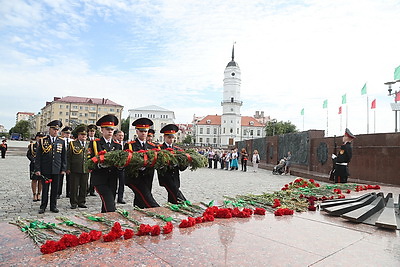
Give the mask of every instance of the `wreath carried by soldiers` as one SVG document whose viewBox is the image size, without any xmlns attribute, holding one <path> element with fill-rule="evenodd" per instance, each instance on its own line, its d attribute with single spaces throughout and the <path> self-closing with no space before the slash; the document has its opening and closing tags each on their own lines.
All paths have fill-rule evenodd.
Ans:
<svg viewBox="0 0 400 267">
<path fill-rule="evenodd" d="M 164 172 L 170 169 L 178 168 L 182 171 L 188 168 L 192 171 L 207 166 L 207 158 L 193 149 L 179 150 L 168 149 L 162 150 L 155 148 L 156 149 L 135 151 L 129 150 L 117 150 L 106 152 L 105 150 L 98 152 L 98 154 L 87 161 L 87 166 L 89 170 L 93 170 L 100 167 L 100 168 L 111 167 L 113 166 L 120 169 L 124 168 L 133 175 L 136 176 L 140 170 L 150 169 L 154 168 L 160 172 Z"/>
</svg>

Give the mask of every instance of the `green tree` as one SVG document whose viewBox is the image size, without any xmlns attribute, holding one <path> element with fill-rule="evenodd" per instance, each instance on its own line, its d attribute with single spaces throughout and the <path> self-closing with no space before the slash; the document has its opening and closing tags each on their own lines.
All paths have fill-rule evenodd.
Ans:
<svg viewBox="0 0 400 267">
<path fill-rule="evenodd" d="M 182 141 L 182 143 L 187 144 L 191 144 L 193 141 L 193 137 L 190 135 L 186 135 L 185 139 Z"/>
<path fill-rule="evenodd" d="M 121 124 L 121 129 L 124 133 L 125 134 L 124 136 L 124 140 L 128 140 L 129 136 L 129 125 L 130 127 L 129 121 L 129 117 L 125 119 L 122 119 Z"/>
<path fill-rule="evenodd" d="M 265 128 L 266 134 L 268 136 L 279 135 L 288 133 L 297 132 L 296 126 L 289 121 L 285 122 L 281 121 L 277 122 L 276 120 L 272 120 L 268 122 Z"/>
<path fill-rule="evenodd" d="M 16 133 L 22 134 L 21 135 L 24 140 L 25 139 L 29 139 L 30 137 L 30 133 L 29 128 L 30 130 L 30 124 L 29 122 L 25 120 L 22 120 L 18 122 L 17 121 L 16 125 L 9 130 L 9 134 Z"/>
</svg>

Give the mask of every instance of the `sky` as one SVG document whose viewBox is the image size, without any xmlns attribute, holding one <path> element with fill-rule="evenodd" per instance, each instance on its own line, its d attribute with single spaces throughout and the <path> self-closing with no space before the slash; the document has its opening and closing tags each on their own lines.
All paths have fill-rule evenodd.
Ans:
<svg viewBox="0 0 400 267">
<path fill-rule="evenodd" d="M 37 112 L 55 97 L 76 96 L 106 98 L 124 106 L 123 118 L 128 117 L 128 110 L 149 105 L 157 105 L 175 112 L 175 123 L 190 123 L 194 115 L 222 114 L 223 73 L 231 58 L 232 45 L 235 41 L 235 60 L 242 71 L 241 98 L 243 103 L 241 115 L 252 116 L 259 110 L 279 121 L 291 121 L 300 131 L 311 129 L 325 130 L 328 136 L 341 135 L 346 125 L 355 134 L 386 132 L 394 132 L 395 118 L 390 106 L 395 98 L 389 96 L 385 82 L 393 81 L 394 69 L 400 65 L 399 33 L 400 17 L 400 0 L 306 0 L 302 1 L 290 0 L 170 0 L 166 1 L 80 0 L 0 0 L 0 89 L 1 93 L 0 124 L 9 129 L 14 126 L 17 112 Z M 341 116 L 338 112 L 344 93 L 347 100 Z M 376 99 L 376 110 L 370 110 L 372 99 Z M 367 95 L 360 95 L 365 83 L 367 87 Z M 323 109 L 323 101 L 328 99 L 328 108 Z M 394 85 L 393 90 L 399 90 L 400 82 Z M 300 113 L 304 107 L 304 117 Z"/>
</svg>

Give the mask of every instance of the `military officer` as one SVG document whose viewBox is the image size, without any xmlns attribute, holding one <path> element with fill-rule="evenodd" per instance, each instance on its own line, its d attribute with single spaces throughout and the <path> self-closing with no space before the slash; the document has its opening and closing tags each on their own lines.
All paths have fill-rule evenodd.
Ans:
<svg viewBox="0 0 400 267">
<path fill-rule="evenodd" d="M 91 176 L 92 182 L 95 189 L 101 198 L 102 204 L 101 213 L 110 212 L 115 212 L 115 199 L 117 187 L 117 181 L 118 177 L 117 168 L 113 166 L 112 167 L 104 166 L 99 162 L 98 167 L 92 171 Z M 121 150 L 122 146 L 112 140 L 113 133 L 114 127 L 118 125 L 118 118 L 115 116 L 110 114 L 102 117 L 97 121 L 96 125 L 101 127 L 102 137 L 93 141 L 91 141 L 89 146 L 90 152 L 90 156 L 93 157 L 97 155 L 101 151 L 107 152 L 117 150 Z"/>
<path fill-rule="evenodd" d="M 95 134 L 97 130 L 97 126 L 95 124 L 91 124 L 86 128 L 88 128 L 88 132 L 87 141 L 89 142 L 94 140 L 95 138 L 96 140 Z M 94 188 L 91 177 L 91 175 L 89 172 L 89 177 L 88 194 L 91 196 L 96 196 L 95 191 L 94 193 Z"/>
<path fill-rule="evenodd" d="M 6 142 L 8 140 L 4 139 L 2 140 L 2 144 L 0 144 L 1 156 L 1 158 L 5 158 L 6 152 L 8 148 L 8 146 Z"/>
<path fill-rule="evenodd" d="M 127 172 L 125 179 L 125 184 L 134 192 L 135 196 L 133 205 L 142 208 L 160 207 L 154 198 L 151 192 L 152 185 L 154 174 L 154 168 L 148 167 L 144 167 L 139 170 L 138 174 L 135 178 Z M 153 143 L 147 142 L 146 138 L 148 130 L 154 124 L 150 119 L 146 118 L 139 118 L 132 123 L 132 126 L 135 126 L 136 130 L 137 138 L 133 141 L 126 143 L 124 148 L 134 151 L 143 151 L 157 148 Z"/>
<path fill-rule="evenodd" d="M 29 169 L 30 167 L 30 173 L 31 187 L 33 195 L 33 201 L 35 202 L 40 200 L 40 196 L 42 189 L 41 177 L 34 174 L 34 165 L 38 143 L 39 139 L 45 136 L 42 132 L 37 132 L 35 137 L 35 141 L 30 143 L 28 146 L 27 155 L 26 155 L 30 162 Z"/>
<path fill-rule="evenodd" d="M 146 137 L 147 142 L 153 142 L 153 138 L 155 134 L 155 131 L 153 129 L 149 129 L 147 133 L 147 139 Z"/>
<path fill-rule="evenodd" d="M 61 131 L 61 138 L 63 138 L 65 147 L 66 147 L 67 153 L 69 149 L 69 145 L 70 141 L 72 141 L 71 135 L 72 131 L 72 128 L 68 126 L 65 126 Z M 69 197 L 70 193 L 70 175 L 68 174 L 65 175 L 66 179 L 66 197 Z M 64 175 L 61 175 L 60 178 L 58 193 L 58 194 L 57 198 L 60 199 L 62 192 L 63 187 Z"/>
<path fill-rule="evenodd" d="M 124 200 L 124 196 L 125 178 L 125 170 L 123 169 L 118 169 L 118 180 L 117 199 L 117 203 L 123 204 L 127 204 L 126 203 Z M 120 144 L 121 144 L 122 147 L 124 147 L 124 132 L 120 130 L 115 130 L 113 136 L 114 141 Z"/>
<path fill-rule="evenodd" d="M 57 204 L 57 197 L 60 175 L 65 174 L 67 160 L 66 149 L 64 144 L 64 140 L 58 137 L 59 130 L 62 126 L 61 121 L 55 120 L 46 125 L 49 126 L 49 135 L 39 140 L 37 148 L 34 168 L 35 174 L 42 177 L 42 194 L 41 203 L 39 211 L 39 214 L 43 214 L 47 208 L 48 200 L 49 188 L 51 185 L 50 196 L 50 210 L 53 212 L 58 213 Z"/>
<path fill-rule="evenodd" d="M 67 154 L 67 172 L 70 176 L 70 199 L 71 209 L 76 209 L 78 205 L 78 207 L 83 208 L 87 208 L 86 203 L 87 186 L 88 186 L 89 171 L 85 165 L 88 158 L 88 154 L 89 142 L 86 141 L 87 137 L 87 126 L 81 126 L 76 129 L 77 135 L 77 139 L 70 142 L 69 147 Z"/>
<path fill-rule="evenodd" d="M 349 174 L 348 165 L 351 160 L 352 156 L 352 142 L 355 137 L 348 128 L 346 128 L 345 133 L 343 137 L 343 143 L 340 148 L 338 155 L 333 154 L 332 157 L 337 159 L 336 160 L 334 178 L 335 183 L 347 183 L 347 181 Z"/>
<path fill-rule="evenodd" d="M 164 170 L 158 170 L 158 177 L 160 186 L 165 187 L 168 193 L 168 202 L 175 204 L 182 201 L 185 201 L 186 199 L 183 194 L 180 190 L 180 176 L 179 169 L 176 165 L 172 167 L 169 167 Z M 174 124 L 168 124 L 159 131 L 164 134 L 164 143 L 160 147 L 160 149 L 175 150 L 180 150 L 182 149 L 174 145 L 175 134 L 180 129 Z"/>
</svg>

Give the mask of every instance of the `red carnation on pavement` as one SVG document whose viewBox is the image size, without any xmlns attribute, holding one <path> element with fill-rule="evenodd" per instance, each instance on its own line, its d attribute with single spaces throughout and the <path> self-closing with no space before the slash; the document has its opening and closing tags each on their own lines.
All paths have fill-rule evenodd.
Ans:
<svg viewBox="0 0 400 267">
<path fill-rule="evenodd" d="M 167 234 L 171 232 L 172 232 L 173 228 L 173 224 L 171 222 L 167 222 L 165 226 L 163 228 L 163 234 Z"/>
<path fill-rule="evenodd" d="M 314 206 L 309 206 L 308 209 L 310 211 L 316 211 L 316 207 Z"/>
<path fill-rule="evenodd" d="M 90 237 L 91 237 L 91 241 L 95 241 L 100 239 L 102 235 L 102 232 L 100 231 L 95 230 L 91 230 L 89 233 Z"/>
<path fill-rule="evenodd" d="M 91 236 L 88 234 L 90 233 L 82 232 L 79 237 L 78 240 L 79 238 L 79 244 L 83 244 L 91 242 Z"/>
<path fill-rule="evenodd" d="M 57 251 L 57 244 L 58 242 L 52 240 L 48 240 L 40 247 L 40 251 L 44 254 L 49 254 Z"/>
<path fill-rule="evenodd" d="M 161 231 L 160 227 L 159 225 L 156 225 L 152 226 L 152 229 L 150 234 L 153 236 L 155 236 L 160 235 Z"/>
<path fill-rule="evenodd" d="M 257 208 L 254 210 L 254 214 L 257 215 L 265 215 L 266 211 L 265 209 L 261 208 Z"/>
<path fill-rule="evenodd" d="M 117 240 L 117 237 L 114 232 L 111 231 L 110 233 L 103 235 L 103 238 L 104 242 L 111 242 L 115 240 L 116 238 Z"/>
<path fill-rule="evenodd" d="M 134 236 L 134 231 L 131 229 L 126 229 L 124 233 L 124 235 L 123 235 L 125 240 L 130 239 Z"/>
<path fill-rule="evenodd" d="M 65 234 L 60 240 L 60 241 L 58 242 L 63 243 L 67 246 L 65 247 L 74 247 L 79 245 L 79 240 L 77 236 L 70 234 Z"/>
</svg>

